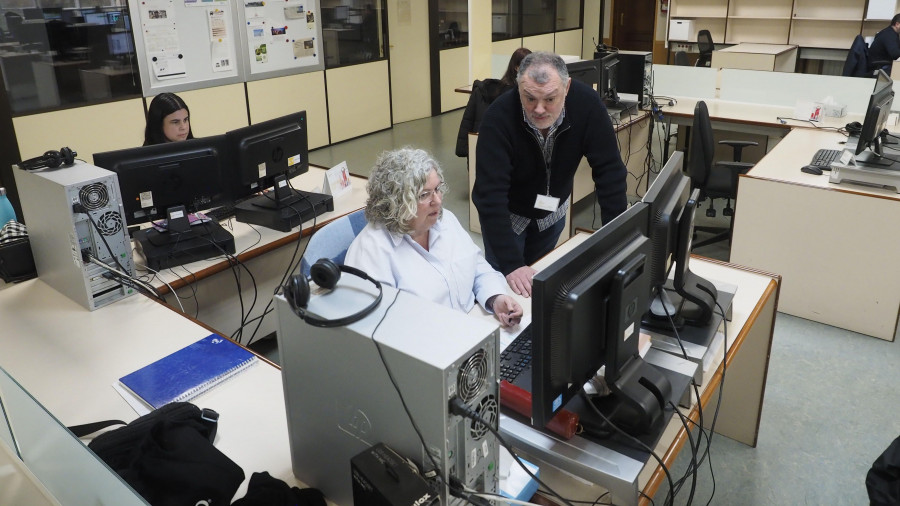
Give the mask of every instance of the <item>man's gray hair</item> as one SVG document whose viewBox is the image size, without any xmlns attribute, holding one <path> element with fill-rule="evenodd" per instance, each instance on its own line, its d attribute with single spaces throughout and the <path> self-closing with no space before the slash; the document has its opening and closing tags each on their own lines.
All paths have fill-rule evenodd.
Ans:
<svg viewBox="0 0 900 506">
<path fill-rule="evenodd" d="M 527 76 L 539 84 L 545 84 L 552 78 L 552 74 L 548 71 L 548 67 L 555 69 L 561 80 L 565 83 L 569 76 L 565 61 L 558 55 L 553 53 L 538 51 L 527 55 L 522 61 L 519 66 L 517 77 L 517 83 L 520 83 L 523 77 Z"/>
<path fill-rule="evenodd" d="M 365 211 L 366 218 L 369 222 L 382 225 L 394 234 L 406 234 L 412 231 L 410 221 L 417 216 L 419 195 L 426 184 L 429 173 L 434 169 L 443 183 L 443 172 L 438 162 L 427 152 L 421 149 L 406 147 L 394 150 L 381 152 L 371 172 L 367 185 L 368 196 Z"/>
</svg>

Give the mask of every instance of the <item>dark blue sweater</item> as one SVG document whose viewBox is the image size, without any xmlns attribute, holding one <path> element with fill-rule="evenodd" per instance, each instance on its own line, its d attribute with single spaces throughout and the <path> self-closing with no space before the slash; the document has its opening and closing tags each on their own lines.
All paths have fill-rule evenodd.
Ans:
<svg viewBox="0 0 900 506">
<path fill-rule="evenodd" d="M 476 156 L 476 176 L 472 198 L 479 212 L 484 241 L 489 242 L 499 261 L 499 270 L 505 275 L 525 265 L 523 254 L 514 244 L 509 212 L 534 219 L 545 217 L 550 212 L 534 209 L 536 195 L 545 194 L 547 187 L 546 169 L 540 146 L 531 129 L 524 121 L 520 95 L 515 91 L 501 95 L 486 111 L 479 132 Z M 603 223 L 607 223 L 626 209 L 626 168 L 620 156 L 615 133 L 608 113 L 596 91 L 584 84 L 573 80 L 565 101 L 565 117 L 558 130 L 551 159 L 550 194 L 564 202 L 571 194 L 574 176 L 583 155 L 591 167 Z"/>
<path fill-rule="evenodd" d="M 870 63 L 869 67 L 871 68 L 873 63 L 879 61 L 885 61 L 890 62 L 900 57 L 900 36 L 890 27 L 886 27 L 877 33 L 869 49 L 868 57 Z"/>
</svg>

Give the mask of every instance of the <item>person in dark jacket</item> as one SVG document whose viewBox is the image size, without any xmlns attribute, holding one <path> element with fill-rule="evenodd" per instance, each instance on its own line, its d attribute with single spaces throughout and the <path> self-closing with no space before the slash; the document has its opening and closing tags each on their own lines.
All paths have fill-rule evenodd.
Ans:
<svg viewBox="0 0 900 506">
<path fill-rule="evenodd" d="M 526 48 L 518 48 L 512 55 L 509 61 L 507 70 L 500 80 L 492 78 L 474 81 L 471 93 L 460 124 L 455 152 L 458 157 L 468 157 L 468 132 L 477 133 L 484 113 L 492 102 L 503 93 L 516 87 L 516 77 L 520 63 L 531 51 Z"/>
<path fill-rule="evenodd" d="M 502 94 L 487 110 L 480 127 L 476 161 L 476 177 L 471 198 L 478 209 L 487 261 L 503 274 L 514 293 L 526 296 L 531 295 L 531 279 L 536 271 L 529 265 L 553 249 L 564 227 L 574 175 L 583 156 L 590 164 L 603 223 L 607 223 L 626 209 L 626 168 L 621 158 L 611 120 L 597 92 L 585 84 L 570 79 L 564 61 L 553 53 L 536 52 L 527 56 L 520 65 L 517 80 L 519 92 Z"/>
<path fill-rule="evenodd" d="M 869 48 L 868 56 L 869 62 L 892 62 L 900 57 L 900 23 L 900 14 L 896 14 L 891 20 L 891 24 L 878 32 Z M 887 64 L 885 70 L 890 74 L 891 65 Z"/>
</svg>

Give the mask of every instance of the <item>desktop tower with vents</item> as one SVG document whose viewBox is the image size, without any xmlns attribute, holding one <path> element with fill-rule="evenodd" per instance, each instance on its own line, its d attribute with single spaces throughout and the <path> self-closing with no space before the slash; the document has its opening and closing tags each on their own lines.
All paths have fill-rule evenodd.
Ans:
<svg viewBox="0 0 900 506">
<path fill-rule="evenodd" d="M 21 170 L 15 165 L 13 169 L 37 271 L 39 278 L 58 291 L 92 311 L 135 293 L 134 289 L 104 275 L 108 269 L 83 260 L 83 251 L 87 251 L 94 257 L 120 271 L 124 268 L 130 276 L 134 271 L 130 240 L 127 232 L 117 176 L 109 171 L 77 160 L 73 166 L 27 171 Z M 90 215 L 97 228 L 91 222 L 86 214 L 72 210 L 74 204 L 80 204 Z"/>
<path fill-rule="evenodd" d="M 451 476 L 473 490 L 499 494 L 497 437 L 484 426 L 450 412 L 449 401 L 456 396 L 496 429 L 499 422 L 498 338 L 497 325 L 386 286 L 380 307 L 363 319 L 344 327 L 328 328 L 313 327 L 297 316 L 281 294 L 276 298 L 279 327 L 277 335 L 282 371 L 294 476 L 311 486 L 321 489 L 329 499 L 339 504 L 352 504 L 351 458 L 377 443 L 383 443 L 427 472 L 433 470 L 433 463 L 424 452 L 430 452 L 438 466 L 441 480 L 431 480 L 442 505 L 469 504 L 450 495 L 446 484 Z M 373 301 L 375 286 L 345 273 L 334 291 L 312 294 L 307 310 L 324 318 L 336 318 L 350 314 Z M 409 410 L 408 416 L 388 374 L 388 368 Z M 410 420 L 414 421 L 426 443 L 424 448 Z"/>
</svg>

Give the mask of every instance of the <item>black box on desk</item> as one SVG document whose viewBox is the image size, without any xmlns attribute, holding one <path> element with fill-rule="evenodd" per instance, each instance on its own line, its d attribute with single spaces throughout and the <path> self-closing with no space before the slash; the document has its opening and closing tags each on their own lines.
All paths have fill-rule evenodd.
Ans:
<svg viewBox="0 0 900 506">
<path fill-rule="evenodd" d="M 352 457 L 351 462 L 352 487 L 354 504 L 360 506 L 404 506 L 408 505 L 429 506 L 438 504 L 439 497 L 428 485 L 423 478 L 412 469 L 406 461 L 381 442 Z"/>
</svg>

